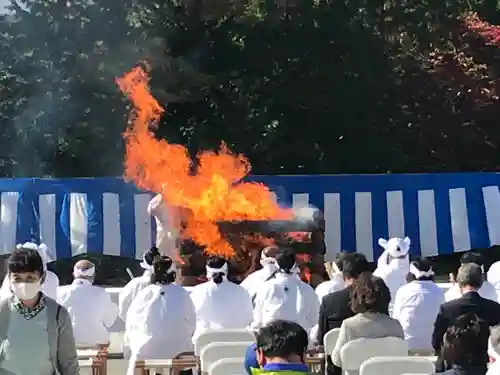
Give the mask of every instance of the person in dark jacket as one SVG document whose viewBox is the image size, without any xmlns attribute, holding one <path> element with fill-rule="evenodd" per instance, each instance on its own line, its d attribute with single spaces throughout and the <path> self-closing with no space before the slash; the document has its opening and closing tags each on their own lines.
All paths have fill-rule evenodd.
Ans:
<svg viewBox="0 0 500 375">
<path fill-rule="evenodd" d="M 481 358 L 483 354 L 482 334 L 489 329 L 485 321 L 480 320 L 474 313 L 467 313 L 457 318 L 454 324 L 448 327 L 444 336 L 443 341 L 442 354 L 445 361 L 450 367 L 450 369 L 435 375 L 481 375 L 485 374 L 483 363 L 478 363 L 477 358 Z"/>
<path fill-rule="evenodd" d="M 346 286 L 344 289 L 325 295 L 321 303 L 318 324 L 318 335 L 317 337 L 318 343 L 323 344 L 323 339 L 327 332 L 335 328 L 340 328 L 344 320 L 355 315 L 350 306 L 352 287 L 353 282 L 362 274 L 369 271 L 369 264 L 365 256 L 359 253 L 351 253 L 344 256 L 342 267 L 342 275 Z M 328 355 L 327 366 L 328 374 L 334 374 L 341 373 L 341 369 L 333 365 Z"/>
<path fill-rule="evenodd" d="M 483 281 L 483 273 L 481 267 L 474 263 L 465 263 L 459 269 L 457 275 L 457 282 L 461 291 L 462 297 L 445 303 L 441 306 L 434 325 L 434 329 L 432 337 L 432 345 L 438 357 L 436 364 L 436 372 L 442 372 L 450 368 L 450 365 L 446 363 L 442 352 L 443 338 L 448 328 L 456 322 L 457 318 L 465 314 L 473 314 L 486 323 L 481 326 L 480 338 L 478 342 L 479 347 L 477 352 L 482 354 L 474 357 L 474 362 L 470 365 L 482 366 L 485 374 L 487 369 L 488 357 L 487 351 L 488 347 L 489 327 L 494 326 L 500 323 L 500 304 L 480 296 L 478 292 L 482 285 Z"/>
</svg>

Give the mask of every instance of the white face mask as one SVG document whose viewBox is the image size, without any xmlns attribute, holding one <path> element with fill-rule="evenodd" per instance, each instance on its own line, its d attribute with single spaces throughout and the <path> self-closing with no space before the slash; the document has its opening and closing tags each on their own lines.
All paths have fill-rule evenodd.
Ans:
<svg viewBox="0 0 500 375">
<path fill-rule="evenodd" d="M 29 300 L 35 298 L 41 289 L 41 285 L 39 281 L 38 282 L 26 283 L 28 282 L 12 283 L 11 288 L 15 296 L 22 300 Z"/>
</svg>

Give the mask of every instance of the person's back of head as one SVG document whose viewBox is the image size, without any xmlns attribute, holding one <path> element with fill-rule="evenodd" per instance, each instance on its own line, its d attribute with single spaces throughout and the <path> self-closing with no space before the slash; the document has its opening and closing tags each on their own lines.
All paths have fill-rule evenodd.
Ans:
<svg viewBox="0 0 500 375">
<path fill-rule="evenodd" d="M 470 251 L 471 252 L 464 253 L 460 258 L 460 263 L 461 265 L 469 263 L 474 263 L 482 267 L 484 266 L 484 259 L 482 255 L 476 252 Z"/>
<path fill-rule="evenodd" d="M 143 262 L 140 264 L 142 268 L 150 271 L 152 268 L 153 262 L 155 258 L 160 256 L 159 250 L 156 246 L 152 246 L 150 249 L 143 254 Z"/>
<path fill-rule="evenodd" d="M 442 351 L 443 357 L 448 364 L 453 365 L 458 365 L 466 367 L 475 366 L 485 366 L 484 359 L 487 349 L 487 340 L 489 328 L 486 322 L 480 319 L 474 313 L 467 313 L 460 316 L 454 321 L 452 325 L 447 328 L 443 338 L 443 346 Z"/>
<path fill-rule="evenodd" d="M 21 300 L 30 300 L 36 297 L 41 289 L 41 285 L 46 278 L 43 261 L 38 251 L 21 247 L 13 251 L 8 261 L 8 276 L 12 292 Z"/>
<path fill-rule="evenodd" d="M 83 279 L 93 283 L 95 278 L 95 265 L 91 262 L 87 260 L 84 259 L 79 261 L 75 263 L 73 270 L 73 275 L 75 279 Z"/>
<path fill-rule="evenodd" d="M 343 270 L 344 264 L 344 260 L 345 256 L 350 253 L 343 251 L 337 254 L 334 262 L 332 262 L 332 266 L 334 274 L 335 273 L 342 272 Z"/>
<path fill-rule="evenodd" d="M 362 274 L 369 271 L 369 264 L 366 258 L 363 254 L 359 253 L 348 253 L 343 256 L 342 271 L 343 277 L 346 282 L 351 282 Z"/>
<path fill-rule="evenodd" d="M 284 247 L 279 249 L 279 250 L 275 257 L 276 264 L 281 271 L 286 274 L 292 274 L 292 270 L 296 265 L 296 257 L 294 252 L 291 248 Z"/>
<path fill-rule="evenodd" d="M 500 360 L 500 325 L 499 325 L 492 327 L 490 331 L 490 336 L 489 340 L 491 345 L 491 347 L 495 354 L 497 358 L 496 359 L 497 361 Z"/>
<path fill-rule="evenodd" d="M 456 280 L 462 294 L 471 291 L 476 291 L 481 288 L 484 280 L 482 269 L 478 264 L 474 263 L 466 263 L 461 265 L 458 271 Z"/>
<path fill-rule="evenodd" d="M 258 363 L 262 366 L 274 363 L 286 363 L 305 364 L 308 341 L 308 334 L 300 325 L 294 322 L 282 320 L 276 320 L 261 328 L 257 336 L 256 346 Z"/>
<path fill-rule="evenodd" d="M 176 268 L 175 264 L 170 257 L 166 256 L 157 256 L 153 262 L 153 271 L 151 277 L 151 284 L 169 284 L 174 282 L 176 277 Z"/>
<path fill-rule="evenodd" d="M 409 272 L 413 277 L 414 280 L 427 281 L 432 281 L 434 278 L 434 273 L 432 269 L 432 264 L 429 259 L 421 258 L 410 263 L 410 267 Z M 411 276 L 407 276 L 407 279 Z"/>
<path fill-rule="evenodd" d="M 224 276 L 228 276 L 228 266 L 227 262 L 224 258 L 218 257 L 211 257 L 207 260 L 206 269 L 206 273 L 208 279 L 213 281 L 215 284 L 219 284 L 223 282 Z"/>
<path fill-rule="evenodd" d="M 365 272 L 356 279 L 353 284 L 353 288 L 351 292 L 351 309 L 355 314 L 369 312 L 374 313 L 389 314 L 389 304 L 391 300 L 390 290 L 382 279 L 374 276 L 369 272 Z"/>
</svg>

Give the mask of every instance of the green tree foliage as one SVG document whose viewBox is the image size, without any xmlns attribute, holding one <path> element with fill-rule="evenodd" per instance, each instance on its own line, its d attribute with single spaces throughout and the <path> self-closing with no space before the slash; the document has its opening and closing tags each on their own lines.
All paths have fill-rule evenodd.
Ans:
<svg viewBox="0 0 500 375">
<path fill-rule="evenodd" d="M 499 32 L 492 24 L 500 24 L 497 1 L 480 0 L 404 1 L 386 0 L 277 0 L 271 1 L 155 0 L 24 0 L 0 26 L 0 158 L 0 170 L 6 176 L 95 176 L 120 174 L 123 155 L 121 133 L 126 125 L 127 104 L 115 86 L 113 78 L 146 59 L 151 67 L 153 93 L 167 109 L 157 135 L 188 146 L 194 155 L 198 149 L 217 147 L 221 140 L 251 159 L 255 173 L 366 173 L 481 170 L 496 170 L 500 162 L 500 133 L 495 126 L 498 117 Z"/>
</svg>

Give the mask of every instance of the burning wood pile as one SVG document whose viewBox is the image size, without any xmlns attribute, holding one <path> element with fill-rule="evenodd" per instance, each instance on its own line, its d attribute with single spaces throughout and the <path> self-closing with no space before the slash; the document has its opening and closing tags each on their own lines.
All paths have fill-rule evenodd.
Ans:
<svg viewBox="0 0 500 375">
<path fill-rule="evenodd" d="M 257 268 L 261 249 L 268 245 L 286 243 L 297 251 L 304 273 L 303 277 L 314 285 L 323 277 L 324 227 L 323 219 L 319 212 L 313 212 L 307 208 L 297 213 L 279 206 L 269 188 L 261 183 L 244 181 L 251 169 L 250 161 L 241 154 L 232 153 L 223 142 L 218 151 L 201 151 L 193 161 L 185 146 L 154 138 L 154 132 L 164 112 L 163 108 L 149 92 L 147 68 L 138 66 L 117 80 L 117 84 L 134 106 L 128 128 L 123 135 L 126 143 L 125 168 L 125 178 L 134 182 L 137 187 L 160 194 L 163 201 L 181 212 L 181 236 L 184 240 L 179 248 L 184 262 L 183 273 L 185 284 L 197 283 L 205 271 L 204 267 L 206 255 L 217 255 L 229 259 L 237 282 Z"/>
</svg>

